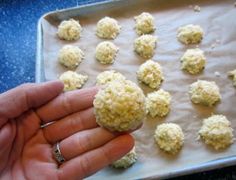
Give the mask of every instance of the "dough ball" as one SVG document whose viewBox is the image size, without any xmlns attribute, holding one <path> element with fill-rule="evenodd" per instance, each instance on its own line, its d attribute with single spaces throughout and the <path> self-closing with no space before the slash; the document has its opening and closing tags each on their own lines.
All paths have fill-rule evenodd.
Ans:
<svg viewBox="0 0 236 180">
<path fill-rule="evenodd" d="M 148 34 L 154 32 L 155 30 L 154 18 L 150 13 L 144 12 L 138 16 L 135 16 L 134 18 L 136 22 L 135 27 L 136 31 L 138 35 Z"/>
<path fill-rule="evenodd" d="M 73 69 L 77 67 L 82 61 L 84 57 L 84 53 L 79 47 L 71 45 L 66 45 L 62 47 L 62 48 L 59 52 L 59 54 L 58 59 L 61 64 L 70 69 Z"/>
<path fill-rule="evenodd" d="M 118 23 L 117 20 L 114 19 L 109 17 L 105 17 L 100 20 L 99 20 L 97 24 L 96 35 L 101 38 L 108 39 L 115 39 L 120 32 L 121 27 Z"/>
<path fill-rule="evenodd" d="M 71 41 L 72 40 L 78 40 L 80 38 L 81 34 L 82 28 L 79 22 L 80 21 L 73 20 L 75 19 L 72 19 L 68 20 L 62 21 L 58 27 L 58 31 L 57 34 L 60 39 L 65 40 Z"/>
<path fill-rule="evenodd" d="M 88 79 L 88 76 L 86 75 L 79 74 L 75 72 L 71 71 L 67 71 L 62 74 L 61 75 L 59 78 L 64 84 L 64 91 L 69 91 L 81 88 L 85 83 Z"/>
<path fill-rule="evenodd" d="M 233 143 L 233 129 L 231 128 L 231 124 L 224 115 L 212 115 L 212 116 L 208 118 L 203 120 L 203 124 L 199 132 L 200 137 L 201 137 L 206 144 L 211 146 L 215 149 L 217 150 L 226 148 L 227 147 L 231 144 Z"/>
<path fill-rule="evenodd" d="M 179 28 L 177 33 L 177 37 L 180 42 L 187 45 L 190 44 L 195 44 L 200 43 L 203 38 L 203 33 L 204 33 L 202 28 L 198 25 L 189 24 L 189 25 L 184 26 Z"/>
<path fill-rule="evenodd" d="M 156 37 L 152 35 L 143 35 L 135 39 L 134 44 L 134 49 L 137 54 L 144 58 L 149 58 L 153 57 L 155 48 L 156 48 L 157 37 Z"/>
<path fill-rule="evenodd" d="M 118 47 L 113 43 L 108 41 L 103 41 L 105 42 L 102 42 L 97 45 L 95 55 L 97 60 L 102 64 L 110 64 L 114 62 L 116 55 L 118 51 Z"/>
<path fill-rule="evenodd" d="M 200 104 L 208 106 L 212 106 L 216 104 L 216 102 L 220 101 L 221 97 L 219 89 L 215 82 L 213 81 L 198 80 L 190 85 L 190 89 L 189 91 L 190 97 L 192 102 L 196 104 Z"/>
<path fill-rule="evenodd" d="M 236 88 L 236 68 L 235 70 L 228 72 L 228 76 L 232 78 L 233 82 L 233 84 Z"/>
<path fill-rule="evenodd" d="M 155 89 L 160 87 L 161 84 L 164 79 L 161 66 L 160 67 L 159 63 L 155 62 L 152 60 L 148 60 L 140 66 L 137 72 L 137 74 L 138 80 L 139 80 L 150 87 Z"/>
<path fill-rule="evenodd" d="M 186 71 L 191 74 L 197 74 L 201 72 L 204 68 L 206 63 L 206 59 L 204 55 L 203 51 L 197 48 L 195 49 L 188 49 L 181 58 L 181 62 L 182 64 L 181 69 L 185 70 Z"/>
<path fill-rule="evenodd" d="M 96 119 L 97 123 L 101 126 L 113 131 L 125 132 L 128 131 L 133 130 L 140 126 L 145 116 L 145 97 L 142 90 L 134 83 L 130 81 L 126 80 L 124 81 L 113 81 L 109 83 L 98 92 L 95 97 L 94 104 Z"/>
<path fill-rule="evenodd" d="M 169 113 L 170 109 L 171 96 L 168 92 L 161 89 L 159 90 L 148 94 L 146 98 L 146 108 L 148 113 L 149 113 L 151 117 L 155 117 L 157 116 L 161 117 L 165 116 Z"/>
<path fill-rule="evenodd" d="M 133 165 L 137 160 L 137 155 L 135 151 L 135 148 L 132 149 L 132 150 L 123 157 L 120 159 L 112 163 L 111 166 L 115 168 L 124 168 L 124 169 L 129 167 Z"/>
<path fill-rule="evenodd" d="M 99 74 L 96 79 L 96 84 L 99 85 L 104 85 L 111 82 L 112 81 L 116 80 L 121 81 L 125 80 L 126 79 L 125 76 L 124 76 L 120 73 L 113 70 L 108 70 L 110 71 L 105 71 Z"/>
<path fill-rule="evenodd" d="M 175 154 L 180 150 L 183 145 L 184 141 L 184 135 L 180 126 L 176 124 L 172 123 L 163 123 L 165 124 L 158 125 L 155 131 L 155 133 L 154 138 L 160 149 L 161 149 L 166 152 L 171 154 Z"/>
</svg>

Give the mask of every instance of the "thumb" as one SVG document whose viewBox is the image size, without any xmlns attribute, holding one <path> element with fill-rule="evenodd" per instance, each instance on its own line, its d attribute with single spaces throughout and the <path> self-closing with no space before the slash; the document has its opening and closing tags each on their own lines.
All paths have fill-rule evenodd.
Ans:
<svg viewBox="0 0 236 180">
<path fill-rule="evenodd" d="M 49 82 L 38 84 L 32 83 L 24 84 L 20 86 L 6 92 L 2 94 L 0 94 L 0 127 L 8 120 L 6 119 L 14 118 L 18 116 L 31 108 L 35 108 L 40 106 L 46 103 L 61 93 L 63 89 L 63 85 L 64 84 L 59 81 L 51 81 L 53 82 Z"/>
</svg>

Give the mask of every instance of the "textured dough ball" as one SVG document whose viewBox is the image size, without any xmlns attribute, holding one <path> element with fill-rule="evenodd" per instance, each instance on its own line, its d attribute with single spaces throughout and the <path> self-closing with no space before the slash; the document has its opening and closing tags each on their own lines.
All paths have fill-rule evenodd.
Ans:
<svg viewBox="0 0 236 180">
<path fill-rule="evenodd" d="M 136 31 L 138 35 L 148 34 L 154 32 L 155 30 L 154 17 L 149 13 L 144 12 L 138 16 L 135 16 L 134 18 L 136 22 L 135 27 Z"/>
<path fill-rule="evenodd" d="M 137 160 L 137 155 L 135 151 L 135 148 L 132 149 L 132 150 L 123 157 L 120 159 L 112 163 L 111 166 L 115 168 L 127 168 L 133 165 Z"/>
<path fill-rule="evenodd" d="M 140 66 L 137 72 L 137 76 L 140 81 L 152 88 L 159 88 L 161 84 L 164 79 L 161 66 L 159 65 L 160 64 L 151 60 L 148 60 Z"/>
<path fill-rule="evenodd" d="M 102 64 L 110 64 L 114 62 L 116 55 L 119 49 L 118 48 L 114 43 L 107 41 L 103 41 L 105 42 L 102 42 L 97 45 L 95 55 L 97 60 Z"/>
<path fill-rule="evenodd" d="M 116 80 L 121 81 L 122 81 L 126 79 L 125 76 L 124 76 L 120 73 L 113 70 L 108 70 L 110 71 L 105 71 L 99 74 L 96 79 L 97 85 L 104 85 L 111 82 L 112 81 Z"/>
<path fill-rule="evenodd" d="M 233 82 L 233 84 L 236 88 L 236 69 L 232 71 L 230 71 L 228 72 L 228 76 L 232 78 Z"/>
<path fill-rule="evenodd" d="M 172 123 L 165 123 L 158 126 L 157 127 L 155 133 L 154 138 L 159 147 L 164 151 L 171 154 L 175 154 L 180 150 L 183 145 L 184 141 L 184 135 L 180 126 L 176 124 Z"/>
<path fill-rule="evenodd" d="M 203 33 L 204 33 L 202 28 L 198 25 L 189 24 L 189 25 L 184 26 L 179 28 L 177 33 L 177 37 L 180 42 L 187 45 L 190 44 L 195 44 L 200 43 L 203 38 Z"/>
<path fill-rule="evenodd" d="M 88 76 L 86 75 L 82 75 L 72 71 L 67 71 L 62 74 L 61 75 L 59 78 L 64 84 L 64 91 L 69 91 L 81 88 L 85 83 L 88 80 Z"/>
<path fill-rule="evenodd" d="M 181 62 L 182 64 L 181 69 L 182 69 L 190 73 L 191 74 L 197 74 L 201 72 L 204 68 L 206 63 L 206 59 L 204 55 L 203 51 L 197 48 L 195 49 L 188 49 L 181 58 Z"/>
<path fill-rule="evenodd" d="M 218 86 L 216 84 L 214 81 L 212 81 L 198 80 L 198 81 L 191 84 L 190 87 L 189 94 L 192 102 L 196 104 L 200 104 L 208 106 L 212 106 L 217 103 L 216 102 L 220 101 L 221 97 Z"/>
<path fill-rule="evenodd" d="M 170 109 L 171 96 L 170 93 L 161 89 L 159 90 L 148 94 L 146 98 L 146 106 L 147 112 L 152 116 L 150 117 L 155 117 L 157 116 L 161 117 L 165 116 L 169 113 Z"/>
<path fill-rule="evenodd" d="M 82 29 L 81 25 L 80 25 L 79 21 L 73 20 L 75 19 L 72 19 L 68 20 L 62 21 L 58 27 L 58 31 L 57 34 L 60 39 L 71 41 L 69 40 L 78 40 L 80 38 Z"/>
<path fill-rule="evenodd" d="M 113 81 L 109 83 L 104 87 L 96 94 L 94 102 L 93 102 L 95 110 L 96 120 L 99 125 L 113 131 L 120 131 L 120 132 L 133 130 L 140 126 L 145 115 L 145 97 L 141 89 L 134 83 L 130 81 L 127 80 L 123 81 Z"/>
<path fill-rule="evenodd" d="M 233 129 L 231 128 L 231 124 L 224 115 L 212 115 L 212 116 L 208 118 L 203 120 L 203 124 L 199 132 L 200 137 L 203 139 L 206 144 L 211 146 L 217 150 L 219 149 L 223 149 L 227 147 L 231 144 L 233 143 Z"/>
<path fill-rule="evenodd" d="M 99 20 L 97 24 L 96 35 L 101 38 L 108 39 L 115 39 L 120 32 L 121 27 L 118 23 L 117 20 L 114 19 L 109 17 L 105 17 L 100 20 Z"/>
<path fill-rule="evenodd" d="M 152 35 L 143 35 L 135 39 L 134 44 L 134 49 L 137 54 L 144 58 L 149 58 L 153 57 L 155 48 L 156 48 L 157 37 L 156 37 Z"/>
<path fill-rule="evenodd" d="M 59 55 L 58 59 L 61 64 L 68 68 L 73 69 L 77 67 L 82 61 L 84 57 L 84 53 L 79 47 L 71 45 L 66 45 L 59 51 Z"/>
</svg>

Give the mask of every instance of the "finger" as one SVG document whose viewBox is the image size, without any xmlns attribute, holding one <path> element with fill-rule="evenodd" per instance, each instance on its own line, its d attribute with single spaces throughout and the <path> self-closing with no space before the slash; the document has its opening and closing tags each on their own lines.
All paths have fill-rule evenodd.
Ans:
<svg viewBox="0 0 236 180">
<path fill-rule="evenodd" d="M 79 90 L 67 92 L 62 94 L 49 103 L 42 107 L 37 110 L 37 113 L 42 120 L 46 123 L 52 121 L 62 118 L 68 115 L 88 108 L 92 106 L 94 97 L 98 90 L 97 86 L 92 88 L 90 88 Z"/>
<path fill-rule="evenodd" d="M 82 131 L 71 136 L 65 139 L 60 142 L 60 149 L 63 156 L 66 160 L 69 160 L 84 153 L 99 147 L 105 144 L 110 141 L 116 137 L 116 135 L 102 128 L 98 127 L 96 128 L 84 131 Z"/>
<path fill-rule="evenodd" d="M 11 119 L 17 117 L 17 116 L 31 108 L 35 108 L 40 106 L 46 103 L 61 93 L 63 89 L 63 85 L 64 84 L 59 81 L 52 81 L 54 82 L 49 82 L 38 84 L 31 83 L 22 85 L 18 87 L 8 91 L 0 95 L 0 117 L 4 117 L 6 119 L 1 121 L 0 122 L 0 126 L 4 124 L 7 120 L 7 119 Z"/>
<path fill-rule="evenodd" d="M 90 108 L 83 111 L 78 112 L 68 116 L 44 128 L 43 129 L 44 135 L 48 142 L 52 143 L 53 144 L 66 138 L 75 133 L 80 131 L 89 129 L 94 128 L 98 126 L 96 122 L 95 117 L 93 112 L 93 108 Z"/>
<path fill-rule="evenodd" d="M 126 154 L 133 148 L 134 144 L 134 140 L 131 135 L 127 134 L 125 135 L 119 136 L 106 144 L 103 146 L 88 152 L 71 160 L 66 162 L 60 167 L 59 172 L 59 177 L 62 179 L 81 179 L 90 175 L 119 159 Z"/>
</svg>

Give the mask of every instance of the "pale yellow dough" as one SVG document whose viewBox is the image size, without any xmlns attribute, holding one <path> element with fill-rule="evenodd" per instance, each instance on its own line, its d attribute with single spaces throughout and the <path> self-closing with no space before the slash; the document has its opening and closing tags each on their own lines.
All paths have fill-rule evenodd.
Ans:
<svg viewBox="0 0 236 180">
<path fill-rule="evenodd" d="M 57 34 L 60 39 L 65 40 L 71 41 L 72 40 L 78 40 L 80 38 L 81 34 L 82 28 L 79 22 L 80 21 L 73 20 L 75 19 L 72 19 L 68 20 L 62 21 L 58 27 L 58 29 Z"/>
<path fill-rule="evenodd" d="M 176 124 L 172 123 L 164 123 L 162 124 L 157 126 L 154 137 L 155 140 L 160 149 L 170 154 L 176 154 L 182 148 L 184 141 L 184 135 L 180 126 Z"/>
<path fill-rule="evenodd" d="M 137 54 L 144 58 L 149 58 L 153 57 L 155 48 L 156 48 L 157 37 L 156 37 L 152 35 L 143 35 L 135 39 L 134 44 L 134 49 Z"/>
<path fill-rule="evenodd" d="M 120 73 L 113 70 L 108 70 L 110 71 L 105 71 L 99 74 L 96 79 L 96 84 L 99 85 L 104 85 L 111 82 L 112 81 L 116 80 L 121 81 L 125 80 L 126 79 L 125 76 L 124 76 Z"/>
<path fill-rule="evenodd" d="M 158 89 L 159 88 L 161 84 L 164 79 L 162 69 L 159 63 L 155 62 L 152 60 L 148 60 L 140 66 L 137 72 L 137 76 L 138 80 L 142 82 L 150 87 L 154 89 Z"/>
<path fill-rule="evenodd" d="M 58 59 L 61 64 L 70 69 L 74 69 L 75 68 L 81 63 L 84 58 L 84 53 L 79 47 L 71 45 L 66 45 L 62 47 L 62 48 L 59 52 L 59 54 Z"/>
<path fill-rule="evenodd" d="M 98 21 L 96 31 L 96 35 L 101 38 L 108 39 L 115 39 L 120 32 L 121 28 L 122 27 L 118 24 L 117 20 L 116 20 L 113 18 L 107 17 L 106 17 L 102 18 L 102 19 Z"/>
<path fill-rule="evenodd" d="M 233 82 L 233 84 L 236 88 L 236 69 L 232 71 L 230 71 L 228 72 L 228 76 L 232 78 Z"/>
<path fill-rule="evenodd" d="M 219 88 L 214 81 L 212 81 L 198 80 L 190 85 L 189 94 L 192 102 L 196 104 L 200 104 L 208 106 L 212 106 L 216 104 L 217 102 L 221 100 L 221 96 L 220 93 Z"/>
<path fill-rule="evenodd" d="M 63 83 L 64 85 L 64 91 L 69 91 L 81 88 L 85 83 L 88 79 L 88 76 L 86 75 L 79 74 L 75 72 L 71 71 L 67 71 L 62 74 L 61 75 L 59 78 Z"/>
<path fill-rule="evenodd" d="M 203 124 L 199 132 L 200 137 L 201 137 L 206 144 L 211 146 L 215 149 L 217 150 L 226 148 L 233 143 L 233 129 L 231 128 L 231 124 L 224 115 L 212 115 L 212 116 L 208 118 L 203 120 Z"/>
<path fill-rule="evenodd" d="M 182 43 L 187 45 L 190 44 L 196 44 L 201 42 L 203 38 L 203 33 L 204 35 L 203 29 L 198 25 L 188 24 L 190 25 L 183 26 L 178 29 L 177 34 L 177 39 Z"/>
<path fill-rule="evenodd" d="M 96 48 L 95 55 L 97 60 L 102 64 L 110 64 L 114 62 L 116 55 L 119 49 L 118 48 L 114 43 L 108 41 L 104 41 L 104 42 L 99 43 Z"/>
<path fill-rule="evenodd" d="M 197 48 L 195 49 L 188 49 L 181 58 L 181 64 L 182 62 L 181 69 L 182 69 L 193 75 L 196 74 L 200 73 L 205 67 L 206 61 L 206 57 L 205 59 L 204 53 L 203 51 Z"/>
<path fill-rule="evenodd" d="M 157 116 L 161 117 L 165 116 L 169 113 L 170 109 L 170 105 L 171 97 L 170 93 L 161 89 L 159 90 L 148 94 L 146 98 L 146 109 L 148 113 L 151 117 L 155 117 Z"/>
<path fill-rule="evenodd" d="M 134 17 L 136 23 L 135 26 L 136 33 L 139 35 L 148 34 L 154 32 L 155 30 L 154 18 L 150 13 L 144 12 L 139 15 Z"/>
</svg>

